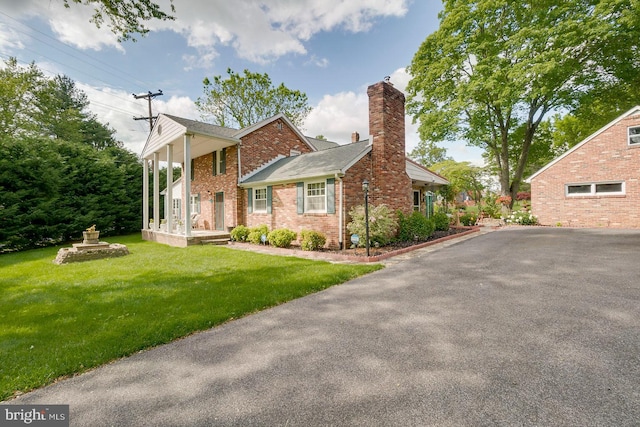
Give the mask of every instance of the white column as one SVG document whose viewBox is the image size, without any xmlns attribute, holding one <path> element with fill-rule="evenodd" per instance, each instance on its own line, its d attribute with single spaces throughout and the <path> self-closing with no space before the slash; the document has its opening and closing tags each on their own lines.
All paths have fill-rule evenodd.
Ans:
<svg viewBox="0 0 640 427">
<path fill-rule="evenodd" d="M 185 199 L 185 236 L 189 237 L 191 234 L 192 225 L 191 220 L 191 207 L 190 203 L 191 185 L 191 165 L 190 142 L 190 135 L 185 133 L 184 138 L 184 173 L 185 191 L 183 196 Z"/>
<path fill-rule="evenodd" d="M 167 220 L 166 227 L 167 225 L 167 232 L 171 233 L 173 229 L 173 190 L 172 192 L 173 184 L 173 144 L 168 144 L 166 148 L 167 166 L 167 174 L 166 183 L 167 185 L 165 195 L 166 208 L 165 209 L 165 216 Z"/>
<path fill-rule="evenodd" d="M 154 151 L 153 160 L 153 217 L 154 221 L 153 226 L 153 230 L 156 231 L 159 229 L 160 217 L 160 209 L 159 202 L 160 198 L 159 181 L 159 153 Z"/>
<path fill-rule="evenodd" d="M 142 229 L 147 229 L 149 225 L 149 167 L 148 160 L 143 157 L 143 199 L 142 203 L 143 207 L 143 224 Z"/>
</svg>

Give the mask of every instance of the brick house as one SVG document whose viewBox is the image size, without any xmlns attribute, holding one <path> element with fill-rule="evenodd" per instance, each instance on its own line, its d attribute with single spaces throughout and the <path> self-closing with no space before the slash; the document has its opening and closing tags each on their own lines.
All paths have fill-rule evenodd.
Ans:
<svg viewBox="0 0 640 427">
<path fill-rule="evenodd" d="M 585 227 L 640 228 L 640 105 L 625 113 L 584 140 L 545 166 L 525 181 L 531 183 L 531 195 L 532 211 L 539 218 L 540 224 Z"/>
<path fill-rule="evenodd" d="M 369 201 L 372 205 L 387 204 L 393 211 L 400 210 L 406 213 L 417 210 L 428 214 L 427 197 L 440 186 L 448 184 L 445 179 L 407 158 L 405 152 L 405 122 L 404 95 L 389 82 L 380 82 L 369 87 L 369 139 L 361 140 L 357 131 L 352 134 L 350 143 L 343 145 L 304 136 L 282 113 L 239 131 L 164 114 L 159 116 L 143 150 L 144 168 L 144 201 L 148 201 L 149 163 L 153 165 L 156 178 L 159 162 L 182 163 L 183 173 L 179 181 L 163 183 L 165 200 L 172 202 L 172 209 L 167 206 L 166 224 L 149 223 L 149 205 L 145 204 L 143 238 L 181 246 L 197 243 L 199 236 L 226 231 L 240 224 L 250 227 L 265 224 L 271 229 L 288 228 L 296 232 L 306 229 L 324 232 L 329 247 L 342 247 L 348 236 L 346 226 L 350 209 L 364 203 L 363 180 L 370 182 Z M 152 218 L 160 217 L 160 184 L 154 177 Z"/>
</svg>

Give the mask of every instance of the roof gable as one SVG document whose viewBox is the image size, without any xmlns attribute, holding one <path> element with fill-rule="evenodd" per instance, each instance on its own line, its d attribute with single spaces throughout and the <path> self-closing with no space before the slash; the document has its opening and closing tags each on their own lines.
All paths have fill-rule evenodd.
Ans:
<svg viewBox="0 0 640 427">
<path fill-rule="evenodd" d="M 244 128 L 236 132 L 233 136 L 239 139 L 269 124 L 277 120 L 283 120 L 286 124 L 296 135 L 302 141 L 313 151 L 317 151 L 316 147 L 308 141 L 306 136 L 304 136 L 296 126 L 287 118 L 285 114 L 281 113 L 273 116 L 255 124 Z"/>
<path fill-rule="evenodd" d="M 544 166 L 524 181 L 531 184 L 531 180 L 557 163 L 574 152 L 578 150 L 593 139 L 617 124 L 624 119 L 635 114 L 640 114 L 640 106 L 636 106 L 618 117 L 592 134 L 576 145 Z"/>
</svg>

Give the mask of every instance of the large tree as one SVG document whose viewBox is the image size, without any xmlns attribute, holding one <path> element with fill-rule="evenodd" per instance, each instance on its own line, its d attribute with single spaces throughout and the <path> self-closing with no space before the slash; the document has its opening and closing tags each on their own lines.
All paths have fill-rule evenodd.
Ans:
<svg viewBox="0 0 640 427">
<path fill-rule="evenodd" d="M 487 158 L 499 171 L 501 193 L 515 200 L 539 126 L 549 113 L 562 109 L 573 111 L 590 94 L 605 93 L 622 82 L 632 80 L 638 73 L 639 64 L 636 58 L 640 37 L 637 1 L 621 0 L 542 0 L 517 2 L 506 0 L 446 0 L 440 16 L 440 28 L 427 38 L 416 53 L 408 70 L 412 76 L 408 89 L 409 95 L 408 110 L 420 124 L 421 139 L 427 141 L 461 140 L 484 149 Z"/>
<path fill-rule="evenodd" d="M 299 90 L 291 90 L 282 83 L 278 86 L 274 86 L 268 74 L 253 73 L 245 69 L 243 75 L 238 74 L 228 68 L 228 77 L 216 76 L 211 79 L 207 78 L 203 79 L 204 89 L 204 97 L 197 99 L 196 104 L 203 118 L 208 121 L 219 126 L 243 128 L 254 124 L 279 113 L 284 113 L 297 127 L 301 127 L 311 110 L 308 104 L 307 95 Z"/>
<path fill-rule="evenodd" d="M 64 0 L 64 5 L 67 9 L 76 4 L 81 4 L 85 6 L 93 7 L 94 11 L 91 21 L 99 28 L 106 23 L 108 27 L 118 38 L 120 42 L 128 40 L 136 41 L 134 34 L 146 35 L 150 30 L 143 23 L 152 19 L 165 20 L 175 20 L 175 17 L 163 11 L 159 5 L 150 0 Z M 175 8 L 173 4 L 173 0 L 170 0 L 170 6 L 171 12 L 175 12 Z"/>
<path fill-rule="evenodd" d="M 35 65 L 20 67 L 12 60 L 8 60 L 6 68 L 0 70 L 0 100 L 0 169 L 0 252 L 62 242 L 79 236 L 82 230 L 95 223 L 105 235 L 139 230 L 141 221 L 142 197 L 142 165 L 137 156 L 123 148 L 113 135 L 113 130 L 100 123 L 88 109 L 86 95 L 77 89 L 74 82 L 66 77 L 46 78 Z"/>
</svg>

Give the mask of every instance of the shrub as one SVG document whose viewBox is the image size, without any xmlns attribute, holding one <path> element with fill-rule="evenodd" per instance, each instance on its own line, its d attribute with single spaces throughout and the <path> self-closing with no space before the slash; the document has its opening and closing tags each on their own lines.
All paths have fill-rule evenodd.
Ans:
<svg viewBox="0 0 640 427">
<path fill-rule="evenodd" d="M 517 193 L 516 200 L 520 201 L 525 200 L 530 200 L 531 198 L 531 192 L 522 191 Z"/>
<path fill-rule="evenodd" d="M 369 235 L 371 243 L 379 245 L 386 245 L 394 238 L 398 227 L 398 223 L 396 217 L 390 210 L 388 206 L 383 204 L 378 206 L 369 205 Z M 366 244 L 364 237 L 366 235 L 365 230 L 365 217 L 364 206 L 360 205 L 355 207 L 350 210 L 351 221 L 347 226 L 348 231 L 352 234 L 358 234 L 362 245 Z"/>
<path fill-rule="evenodd" d="M 314 231 L 308 230 L 302 230 L 301 233 L 301 246 L 302 250 L 308 251 L 312 251 L 317 250 L 321 248 L 325 245 L 326 241 L 326 236 L 322 233 Z"/>
<path fill-rule="evenodd" d="M 492 218 L 501 218 L 501 205 L 498 204 L 497 200 L 497 196 L 493 194 L 489 194 L 485 199 L 485 203 L 482 209 L 485 213 L 487 215 Z"/>
<path fill-rule="evenodd" d="M 438 212 L 433 215 L 433 219 L 436 231 L 448 231 L 450 227 L 450 222 L 449 218 L 446 213 L 442 212 Z"/>
<path fill-rule="evenodd" d="M 297 238 L 297 234 L 291 230 L 284 228 L 276 229 L 269 232 L 267 237 L 270 245 L 281 248 L 286 248 L 290 246 L 292 241 Z"/>
<path fill-rule="evenodd" d="M 398 218 L 399 231 L 398 232 L 398 240 L 403 241 L 423 241 L 428 239 L 432 235 L 435 228 L 435 224 L 433 220 L 428 218 L 422 213 L 415 211 L 410 215 L 406 217 L 400 210 L 397 214 Z"/>
<path fill-rule="evenodd" d="M 268 235 L 268 229 L 267 225 L 259 225 L 261 226 L 251 228 L 247 237 L 247 240 L 255 244 L 260 244 L 261 242 L 261 237 L 264 233 L 264 235 Z"/>
<path fill-rule="evenodd" d="M 471 212 L 467 213 L 466 213 L 459 218 L 462 225 L 469 226 L 475 225 L 478 219 L 476 214 Z"/>
<path fill-rule="evenodd" d="M 530 225 L 537 225 L 538 223 L 537 217 L 529 211 L 515 211 L 505 218 L 503 218 L 507 224 Z"/>
<path fill-rule="evenodd" d="M 231 237 L 234 241 L 243 242 L 247 241 L 248 236 L 250 231 L 249 228 L 243 225 L 240 225 L 236 227 L 230 232 Z"/>
</svg>

